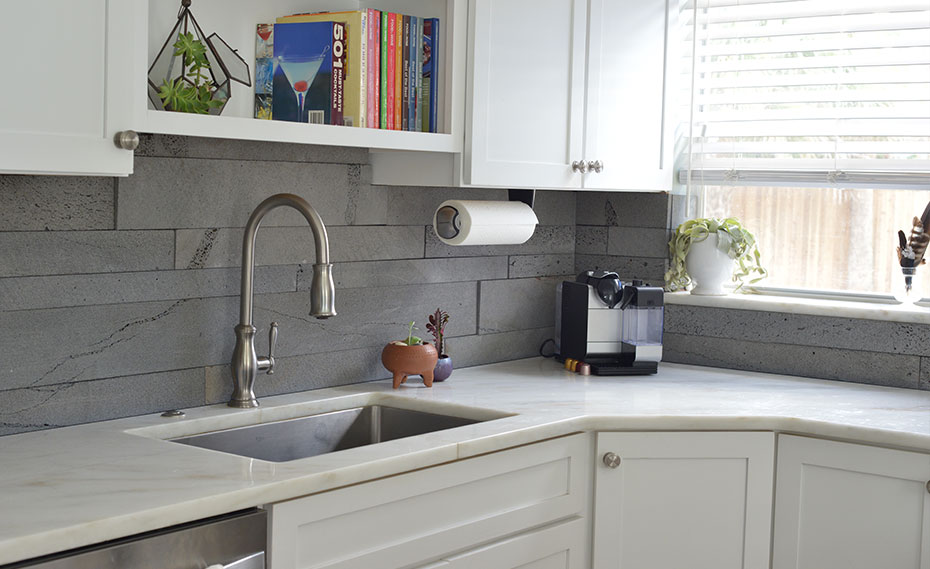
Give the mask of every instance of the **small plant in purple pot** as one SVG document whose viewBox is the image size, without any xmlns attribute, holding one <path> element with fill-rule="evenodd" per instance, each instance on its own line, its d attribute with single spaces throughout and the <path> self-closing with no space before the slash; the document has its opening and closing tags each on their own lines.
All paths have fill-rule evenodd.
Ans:
<svg viewBox="0 0 930 569">
<path fill-rule="evenodd" d="M 445 329 L 450 317 L 448 313 L 438 308 L 435 312 L 428 317 L 427 330 L 433 335 L 435 342 L 435 346 L 439 354 L 439 358 L 434 371 L 434 381 L 443 381 L 449 377 L 453 371 L 452 360 L 445 351 Z"/>
</svg>

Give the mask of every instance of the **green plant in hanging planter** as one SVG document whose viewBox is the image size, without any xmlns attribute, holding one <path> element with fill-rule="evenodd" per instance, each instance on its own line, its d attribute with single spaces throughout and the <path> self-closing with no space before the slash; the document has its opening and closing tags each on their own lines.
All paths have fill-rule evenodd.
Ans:
<svg viewBox="0 0 930 569">
<path fill-rule="evenodd" d="M 206 47 L 200 39 L 195 39 L 192 33 L 179 33 L 178 40 L 172 45 L 175 49 L 174 56 L 180 56 L 184 65 L 184 73 L 179 77 L 172 79 L 165 79 L 159 89 L 159 96 L 162 100 L 167 110 L 201 114 L 208 114 L 211 108 L 223 107 L 225 100 L 213 98 L 213 83 L 206 73 L 210 68 L 210 64 L 206 56 Z"/>
<path fill-rule="evenodd" d="M 767 276 L 767 271 L 760 263 L 760 254 L 754 236 L 734 217 L 724 219 L 712 218 L 699 218 L 686 221 L 678 226 L 673 237 L 669 243 L 670 267 L 665 275 L 666 291 L 684 290 L 693 282 L 687 272 L 685 262 L 692 244 L 703 241 L 716 234 L 717 238 L 717 248 L 737 263 L 731 280 L 737 283 L 736 290 L 744 286 L 753 284 Z"/>
</svg>

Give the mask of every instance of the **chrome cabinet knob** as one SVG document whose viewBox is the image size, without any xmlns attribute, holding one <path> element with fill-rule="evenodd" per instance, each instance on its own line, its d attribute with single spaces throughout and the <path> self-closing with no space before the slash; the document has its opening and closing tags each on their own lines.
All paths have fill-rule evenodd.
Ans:
<svg viewBox="0 0 930 569">
<path fill-rule="evenodd" d="M 572 164 L 572 169 L 574 172 L 583 174 L 587 172 L 588 164 L 583 161 L 573 161 Z"/>
<path fill-rule="evenodd" d="M 607 452 L 609 453 L 604 454 L 602 458 L 603 463 L 608 467 L 612 469 L 615 469 L 619 467 L 621 463 L 621 457 L 616 454 L 612 452 Z"/>
<path fill-rule="evenodd" d="M 137 132 L 130 130 L 117 132 L 114 137 L 114 142 L 117 147 L 121 149 L 133 151 L 138 148 L 140 140 Z"/>
<path fill-rule="evenodd" d="M 596 173 L 600 173 L 604 170 L 604 165 L 602 161 L 598 160 L 589 161 L 587 165 L 588 170 Z"/>
<path fill-rule="evenodd" d="M 930 493 L 930 481 L 928 481 L 926 485 L 926 490 L 927 488 L 928 493 Z"/>
</svg>

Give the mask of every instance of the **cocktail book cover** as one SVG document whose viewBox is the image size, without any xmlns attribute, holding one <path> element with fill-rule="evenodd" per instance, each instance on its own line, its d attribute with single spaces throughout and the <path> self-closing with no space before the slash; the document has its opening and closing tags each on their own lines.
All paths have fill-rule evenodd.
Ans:
<svg viewBox="0 0 930 569">
<path fill-rule="evenodd" d="M 348 126 L 367 127 L 368 82 L 369 70 L 368 62 L 370 14 L 373 10 L 360 10 L 296 14 L 277 18 L 276 23 L 323 22 L 338 22 L 345 25 L 346 64 L 344 70 L 343 125 Z"/>
<path fill-rule="evenodd" d="M 272 119 L 304 123 L 342 125 L 346 53 L 346 26 L 339 22 L 302 22 L 274 24 L 274 71 L 272 97 Z"/>
</svg>

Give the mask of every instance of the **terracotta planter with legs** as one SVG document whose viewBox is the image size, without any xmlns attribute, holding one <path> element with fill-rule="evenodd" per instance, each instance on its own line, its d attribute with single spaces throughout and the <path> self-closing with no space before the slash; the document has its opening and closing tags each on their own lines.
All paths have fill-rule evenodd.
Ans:
<svg viewBox="0 0 930 569">
<path fill-rule="evenodd" d="M 438 353 L 434 346 L 427 342 L 409 347 L 404 341 L 395 341 L 386 345 L 382 352 L 382 363 L 393 375 L 393 386 L 396 390 L 411 375 L 421 375 L 425 385 L 431 388 L 434 378 L 434 372 L 438 359 Z"/>
</svg>

